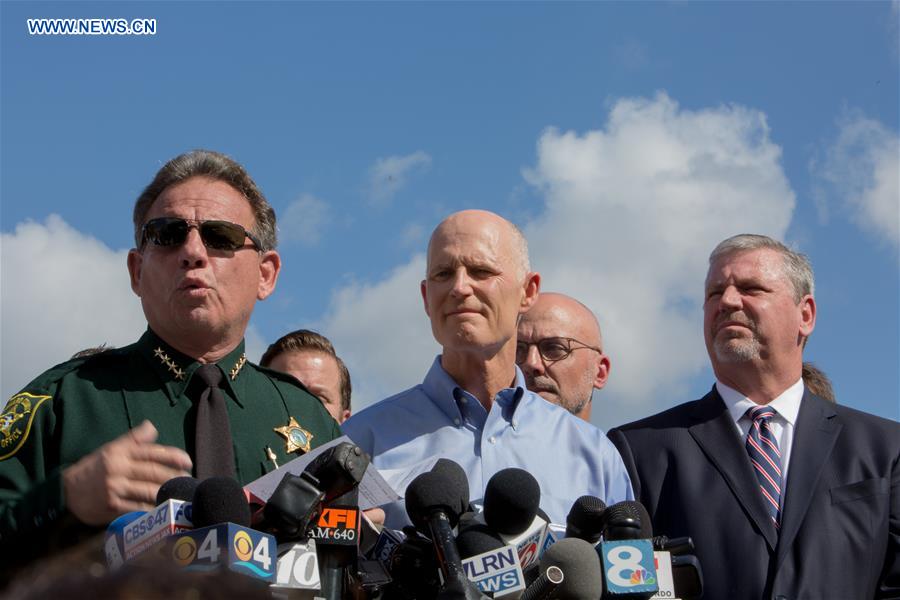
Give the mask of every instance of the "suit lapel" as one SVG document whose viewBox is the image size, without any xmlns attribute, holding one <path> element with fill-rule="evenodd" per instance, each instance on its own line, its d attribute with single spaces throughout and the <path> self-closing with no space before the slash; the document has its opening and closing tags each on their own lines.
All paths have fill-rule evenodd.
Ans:
<svg viewBox="0 0 900 600">
<path fill-rule="evenodd" d="M 802 523 L 825 466 L 829 460 L 833 447 L 842 427 L 832 406 L 825 401 L 805 391 L 798 415 L 791 452 L 788 479 L 782 517 L 781 537 L 775 565 L 780 565 L 791 546 Z"/>
<path fill-rule="evenodd" d="M 730 414 L 715 388 L 697 404 L 694 415 L 695 424 L 688 428 L 692 436 L 724 479 L 747 515 L 764 537 L 771 551 L 776 550 L 777 534 L 769 516 L 752 467 Z"/>
</svg>

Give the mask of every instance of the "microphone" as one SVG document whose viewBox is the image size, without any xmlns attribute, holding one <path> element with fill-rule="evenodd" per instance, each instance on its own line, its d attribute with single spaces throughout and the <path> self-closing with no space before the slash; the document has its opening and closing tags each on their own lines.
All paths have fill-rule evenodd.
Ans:
<svg viewBox="0 0 900 600">
<path fill-rule="evenodd" d="M 582 539 L 592 544 L 599 542 L 602 535 L 606 505 L 601 499 L 590 495 L 585 495 L 578 498 L 573 504 L 567 516 L 565 536 Z"/>
<path fill-rule="evenodd" d="M 352 490 L 322 510 L 315 527 L 310 529 L 310 538 L 315 539 L 322 593 L 325 600 L 342 600 L 348 573 L 356 570 L 360 524 L 360 512 L 358 506 L 357 490 Z"/>
<path fill-rule="evenodd" d="M 175 534 L 170 537 L 167 547 L 173 560 L 185 569 L 195 571 L 207 571 L 224 568 L 255 578 L 271 582 L 275 579 L 276 542 L 274 536 L 250 528 L 251 512 L 243 489 L 237 481 L 228 477 L 211 477 L 197 484 L 192 500 L 193 516 L 195 529 Z"/>
<path fill-rule="evenodd" d="M 602 535 L 605 541 L 617 540 L 652 539 L 652 524 L 646 508 L 639 501 L 622 501 L 607 508 L 604 515 Z"/>
<path fill-rule="evenodd" d="M 124 541 L 125 529 L 134 521 L 146 515 L 146 511 L 133 511 L 119 516 L 108 525 L 106 531 L 104 545 L 104 551 L 109 569 L 117 569 L 123 565 L 125 561 L 125 552 Z"/>
<path fill-rule="evenodd" d="M 316 526 L 311 529 L 310 536 L 315 539 L 323 595 L 328 600 L 339 600 L 343 598 L 349 572 L 357 574 L 357 561 L 361 519 L 358 498 L 358 487 L 370 462 L 368 457 L 359 446 L 349 442 L 343 442 L 318 455 L 304 470 L 319 482 L 319 488 L 324 494 L 323 503 Z"/>
<path fill-rule="evenodd" d="M 564 581 L 564 573 L 558 566 L 550 566 L 528 587 L 520 598 L 520 600 L 545 600 L 555 596 L 554 592 L 559 585 Z"/>
<path fill-rule="evenodd" d="M 501 537 L 485 524 L 474 522 L 458 532 L 456 543 L 462 557 L 463 570 L 467 577 L 481 592 L 491 593 L 493 598 L 498 598 L 513 594 L 515 598 L 525 589 L 526 579 L 519 561 L 515 546 L 505 544 Z"/>
<path fill-rule="evenodd" d="M 509 468 L 498 471 L 490 478 L 485 489 L 484 504 L 484 519 L 500 535 L 517 535 L 527 529 L 537 514 L 540 502 L 540 488 L 536 479 L 527 471 L 517 468 Z"/>
<path fill-rule="evenodd" d="M 405 501 L 406 509 L 411 521 L 420 532 L 429 532 L 444 581 L 437 598 L 480 598 L 481 596 L 475 588 L 466 578 L 461 562 L 460 554 L 454 541 L 452 529 L 456 526 L 460 515 L 467 509 L 469 502 L 469 491 L 466 473 L 459 465 L 451 466 L 448 460 L 437 469 L 419 474 L 407 487 Z"/>
<path fill-rule="evenodd" d="M 277 548 L 277 561 L 275 581 L 272 586 L 272 590 L 305 589 L 318 591 L 321 587 L 318 561 L 315 543 L 312 539 L 303 543 L 299 542 L 279 544 Z"/>
<path fill-rule="evenodd" d="M 403 529 L 406 537 L 391 550 L 387 564 L 393 580 L 385 594 L 386 598 L 409 600 L 416 600 L 422 598 L 433 598 L 438 595 L 441 584 L 439 577 L 440 570 L 432 541 L 422 536 L 413 526 L 408 526 Z"/>
<path fill-rule="evenodd" d="M 483 523 L 475 522 L 470 524 L 466 528 L 461 528 L 456 537 L 456 544 L 462 559 L 467 559 L 471 557 L 501 548 L 506 545 L 500 536 L 489 527 Z"/>
<path fill-rule="evenodd" d="M 349 442 L 342 442 L 323 451 L 298 475 L 286 473 L 265 504 L 263 511 L 266 526 L 278 536 L 279 540 L 288 541 L 306 537 L 309 528 L 325 504 L 357 488 L 362 479 L 370 461 L 367 455 L 357 446 Z"/>
<path fill-rule="evenodd" d="M 122 545 L 125 561 L 130 560 L 146 551 L 163 539 L 174 533 L 193 528 L 193 514 L 191 502 L 174 499 L 169 499 L 161 503 L 155 508 L 130 522 L 123 531 Z"/>
<path fill-rule="evenodd" d="M 144 552 L 167 536 L 193 527 L 191 500 L 198 483 L 193 477 L 176 477 L 162 484 L 157 492 L 155 508 L 147 512 L 143 511 L 128 513 L 117 518 L 109 525 L 105 542 L 105 550 L 109 567 L 114 568 Z"/>
<path fill-rule="evenodd" d="M 250 508 L 242 487 L 235 479 L 228 477 L 211 477 L 204 480 L 197 485 L 192 500 L 192 515 L 195 528 L 205 527 L 225 522 L 231 522 L 245 527 L 249 527 L 251 520 Z"/>
<path fill-rule="evenodd" d="M 598 600 L 603 590 L 603 579 L 600 559 L 593 545 L 579 538 L 564 538 L 547 549 L 540 561 L 540 569 L 545 575 L 553 566 L 562 571 L 564 576 L 562 582 L 555 587 L 552 597 L 568 600 Z M 548 597 L 538 595 L 542 590 L 536 589 L 537 580 L 527 589 L 523 598 L 535 598 Z"/>
<path fill-rule="evenodd" d="M 364 552 L 364 558 L 371 560 L 377 560 L 387 565 L 390 564 L 393 554 L 397 548 L 404 540 L 404 535 L 400 532 L 387 528 L 383 528 L 379 534 L 375 543 L 368 551 Z"/>
<path fill-rule="evenodd" d="M 671 557 L 672 564 L 673 584 L 674 590 L 678 597 L 684 600 L 699 600 L 703 595 L 703 575 L 701 565 L 699 560 L 695 555 L 689 554 L 684 555 L 676 555 Z"/>
<path fill-rule="evenodd" d="M 549 523 L 540 514 L 540 487 L 536 479 L 527 471 L 517 468 L 508 468 L 499 471 L 490 478 L 485 489 L 483 513 L 475 520 L 482 520 L 491 529 L 498 534 L 505 544 L 515 546 L 523 571 L 538 561 L 543 551 Z"/>
<path fill-rule="evenodd" d="M 320 510 L 325 494 L 319 488 L 320 482 L 313 476 L 305 471 L 298 475 L 286 473 L 265 504 L 263 511 L 265 528 L 275 534 L 280 541 L 289 541 L 306 537 L 309 525 Z"/>
<path fill-rule="evenodd" d="M 604 583 L 604 599 L 612 598 L 632 600 L 647 600 L 659 592 L 652 542 L 652 529 L 648 513 L 641 503 L 636 501 L 623 501 L 607 508 L 604 516 L 603 539 L 599 548 L 601 558 Z"/>
<path fill-rule="evenodd" d="M 171 479 L 161 485 L 157 493 L 156 502 L 157 506 L 171 499 L 190 502 L 200 481 L 195 478 L 188 476 L 183 476 Z"/>
<path fill-rule="evenodd" d="M 369 458 L 360 447 L 350 442 L 343 442 L 328 449 L 319 455 L 306 467 L 305 472 L 315 477 L 319 482 L 319 488 L 325 493 L 324 502 L 329 503 L 338 497 L 357 489 L 370 462 Z"/>
<path fill-rule="evenodd" d="M 665 535 L 655 536 L 651 539 L 654 550 L 661 551 L 666 551 L 676 555 L 688 554 L 694 551 L 695 547 L 692 538 L 688 536 L 673 538 L 669 538 Z"/>
</svg>

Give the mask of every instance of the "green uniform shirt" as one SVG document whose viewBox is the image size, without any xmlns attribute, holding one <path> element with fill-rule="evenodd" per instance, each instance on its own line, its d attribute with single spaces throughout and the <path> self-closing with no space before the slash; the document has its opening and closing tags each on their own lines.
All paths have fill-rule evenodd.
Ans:
<svg viewBox="0 0 900 600">
<path fill-rule="evenodd" d="M 0 421 L 0 555 L 15 556 L 30 546 L 44 546 L 51 537 L 65 546 L 70 540 L 58 539 L 64 524 L 75 520 L 66 511 L 60 471 L 84 456 L 149 419 L 159 432 L 157 443 L 185 449 L 193 458 L 196 409 L 186 392 L 199 363 L 171 348 L 149 329 L 136 344 L 60 364 L 39 376 L 8 402 Z M 319 401 L 290 376 L 246 362 L 243 340 L 232 352 L 217 363 L 225 375 L 220 386 L 225 394 L 233 443 L 237 479 L 245 485 L 275 468 L 265 449 L 271 448 L 280 466 L 303 452 L 297 446 L 314 448 L 340 436 L 340 428 Z"/>
</svg>

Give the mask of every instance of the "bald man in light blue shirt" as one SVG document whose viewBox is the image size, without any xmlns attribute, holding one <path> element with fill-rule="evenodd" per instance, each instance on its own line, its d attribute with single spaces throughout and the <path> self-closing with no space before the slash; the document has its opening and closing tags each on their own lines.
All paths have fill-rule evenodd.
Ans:
<svg viewBox="0 0 900 600">
<path fill-rule="evenodd" d="M 452 214 L 436 228 L 429 243 L 426 279 L 421 283 L 421 292 L 434 337 L 443 347 L 422 384 L 387 399 L 355 415 L 342 426 L 345 433 L 372 456 L 373 463 L 402 497 L 409 481 L 443 457 L 457 461 L 467 473 L 472 501 L 478 505 L 490 476 L 506 467 L 519 467 L 532 473 L 541 486 L 541 507 L 555 523 L 562 524 L 574 500 L 585 494 L 595 495 L 609 504 L 633 498 L 630 480 L 620 456 L 603 432 L 526 389 L 523 375 L 515 363 L 517 318 L 532 306 L 539 294 L 540 275 L 529 270 L 526 240 L 513 224 L 490 212 L 471 210 Z M 397 528 L 408 522 L 402 502 L 386 507 L 386 526 Z"/>
</svg>

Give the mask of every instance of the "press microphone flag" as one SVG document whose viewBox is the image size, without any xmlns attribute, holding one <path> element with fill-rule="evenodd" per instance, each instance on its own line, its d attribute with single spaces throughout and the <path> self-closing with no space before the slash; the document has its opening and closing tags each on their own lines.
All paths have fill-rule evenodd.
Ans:
<svg viewBox="0 0 900 600">
<path fill-rule="evenodd" d="M 475 584 L 479 591 L 486 593 L 491 593 L 493 598 L 499 598 L 509 596 L 517 598 L 525 588 L 525 579 L 515 546 L 507 545 L 463 560 L 462 564 L 464 573 L 470 582 Z"/>
<path fill-rule="evenodd" d="M 666 551 L 654 551 L 654 558 L 656 570 L 658 591 L 650 600 L 677 600 L 675 592 L 672 570 L 672 557 L 670 552 Z"/>
<path fill-rule="evenodd" d="M 617 598 L 630 600 L 649 599 L 659 591 L 652 540 L 652 530 L 646 509 L 637 501 L 625 501 L 606 508 L 604 520 L 603 540 L 597 548 L 601 558 L 604 580 L 604 598 Z"/>
<path fill-rule="evenodd" d="M 168 539 L 170 555 L 176 564 L 188 570 L 197 571 L 208 571 L 224 568 L 252 577 L 271 582 L 275 580 L 275 569 L 277 557 L 277 546 L 274 536 L 232 523 L 223 523 L 174 534 Z"/>
<path fill-rule="evenodd" d="M 320 576 L 315 544 L 315 540 L 309 540 L 305 543 L 290 543 L 278 545 L 278 556 L 275 581 L 273 585 L 274 590 L 280 589 L 278 588 L 320 590 Z"/>
<path fill-rule="evenodd" d="M 124 552 L 124 539 L 125 531 L 131 523 L 147 514 L 146 511 L 133 511 L 119 516 L 108 525 L 104 542 L 104 551 L 107 561 L 107 565 L 112 569 L 118 569 L 125 563 Z"/>
<path fill-rule="evenodd" d="M 133 521 L 123 529 L 123 541 L 124 557 L 126 561 L 131 559 L 145 551 L 155 544 L 169 535 L 192 528 L 192 504 L 181 500 L 167 500 L 149 512 Z"/>
</svg>

